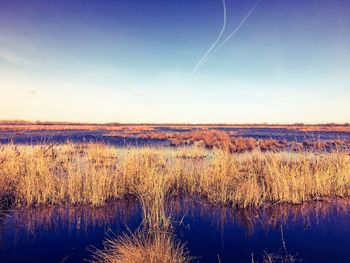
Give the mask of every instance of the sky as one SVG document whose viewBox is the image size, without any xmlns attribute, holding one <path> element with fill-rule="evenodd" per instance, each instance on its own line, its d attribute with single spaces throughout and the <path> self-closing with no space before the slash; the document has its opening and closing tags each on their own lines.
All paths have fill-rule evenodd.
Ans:
<svg viewBox="0 0 350 263">
<path fill-rule="evenodd" d="M 223 0 L 78 0 L 0 0 L 0 119 L 94 122 L 161 123 L 309 123 L 350 122 L 350 0 L 262 0 L 231 39 L 210 55 L 206 62 L 191 76 L 194 68 L 219 35 L 223 25 Z M 235 29 L 255 4 L 257 0 L 226 0 L 226 26 L 221 41 Z"/>
</svg>

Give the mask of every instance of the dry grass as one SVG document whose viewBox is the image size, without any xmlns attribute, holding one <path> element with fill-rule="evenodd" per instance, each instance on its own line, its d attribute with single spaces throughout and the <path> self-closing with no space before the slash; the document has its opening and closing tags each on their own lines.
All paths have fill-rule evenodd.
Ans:
<svg viewBox="0 0 350 263">
<path fill-rule="evenodd" d="M 309 132 L 313 131 L 342 132 L 350 132 L 350 123 L 338 124 L 333 123 L 312 125 L 300 123 L 292 124 L 154 124 L 150 123 L 146 124 L 108 123 L 86 123 L 64 122 L 39 121 L 33 122 L 21 120 L 0 120 L 0 131 L 39 131 L 44 130 L 48 131 L 50 130 L 54 131 L 61 130 L 86 130 L 90 131 L 95 130 L 117 131 L 121 130 L 142 131 L 151 131 L 160 128 L 178 129 L 187 130 L 203 130 L 214 129 L 229 128 L 236 129 L 234 128 L 245 129 L 257 128 L 272 129 L 283 129 L 304 131 Z"/>
<path fill-rule="evenodd" d="M 350 149 L 350 140 L 332 140 L 322 141 L 318 140 L 314 141 L 304 141 L 304 143 L 293 141 L 270 139 L 257 139 L 250 137 L 247 138 L 243 137 L 237 137 L 235 133 L 215 130 L 195 130 L 197 131 L 185 132 L 158 132 L 154 131 L 146 133 L 139 134 L 138 137 L 144 139 L 153 139 L 168 140 L 171 146 L 191 145 L 202 146 L 208 148 L 218 148 L 227 149 L 232 152 L 240 152 L 256 150 L 267 151 L 282 151 L 287 149 L 289 150 L 302 152 L 303 151 L 332 151 L 342 149 Z"/>
<path fill-rule="evenodd" d="M 142 232 L 138 232 L 132 235 L 126 235 L 113 239 L 108 239 L 105 243 L 105 249 L 96 252 L 94 260 L 95 262 L 114 263 L 180 263 L 191 262 L 184 247 L 179 243 L 175 242 L 169 234 L 163 234 L 159 233 L 155 235 L 148 235 Z"/>
<path fill-rule="evenodd" d="M 172 174 L 167 172 L 166 166 L 168 161 L 164 155 L 157 157 L 157 161 L 155 161 L 155 154 L 152 150 L 145 154 L 145 159 L 138 154 L 132 153 L 124 164 L 124 169 L 126 169 L 131 173 L 127 173 L 133 181 L 128 188 L 130 192 L 138 198 L 141 203 L 143 212 L 143 223 L 140 230 L 133 234 L 106 240 L 104 250 L 95 251 L 95 262 L 115 263 L 180 263 L 191 262 L 187 252 L 181 244 L 175 241 L 171 233 L 172 228 L 170 211 L 166 209 L 167 198 L 172 188 L 171 178 Z M 130 167 L 134 166 L 137 164 L 135 169 Z"/>
<path fill-rule="evenodd" d="M 284 152 L 278 153 L 254 151 L 249 153 L 235 154 L 220 149 L 208 150 L 197 148 L 141 148 L 119 149 L 99 144 L 81 145 L 67 144 L 58 146 L 23 146 L 5 145 L 0 147 L 0 196 L 11 200 L 17 205 L 66 204 L 77 204 L 102 205 L 112 199 L 121 198 L 130 194 L 136 196 L 150 208 L 149 199 L 162 205 L 169 195 L 184 192 L 191 194 L 199 194 L 214 203 L 243 207 L 260 205 L 273 202 L 299 203 L 321 197 L 350 197 L 350 155 L 346 152 L 318 153 L 294 153 Z"/>
<path fill-rule="evenodd" d="M 155 128 L 151 126 L 137 125 L 124 125 L 102 124 L 73 124 L 75 123 L 67 124 L 62 123 L 60 124 L 43 124 L 39 123 L 37 124 L 0 124 L 0 131 L 12 132 L 35 131 L 75 131 L 73 130 L 80 131 L 97 131 L 101 130 L 108 131 L 116 131 L 125 134 L 132 134 L 138 132 L 150 131 Z"/>
<path fill-rule="evenodd" d="M 245 128 L 247 127 L 251 128 L 272 127 L 276 128 L 299 127 L 330 127 L 328 128 L 337 127 L 349 127 L 350 125 L 349 123 L 328 123 L 312 124 L 302 123 L 280 124 L 259 123 L 241 124 L 226 124 L 222 123 L 212 124 L 207 124 L 185 123 L 165 123 L 161 124 L 153 123 L 139 123 L 137 124 L 112 122 L 106 123 L 97 123 L 79 122 L 57 121 L 37 121 L 15 120 L 0 120 L 0 125 L 113 125 L 117 126 L 134 125 L 151 126 L 174 127 L 178 128 L 187 127 L 203 128 L 205 129 L 215 127 Z"/>
</svg>

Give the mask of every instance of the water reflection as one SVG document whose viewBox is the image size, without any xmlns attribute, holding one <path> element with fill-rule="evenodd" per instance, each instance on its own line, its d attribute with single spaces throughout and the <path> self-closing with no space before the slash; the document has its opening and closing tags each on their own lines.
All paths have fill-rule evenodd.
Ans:
<svg viewBox="0 0 350 263">
<path fill-rule="evenodd" d="M 214 205 L 198 197 L 196 198 L 178 198 L 171 200 L 171 207 L 176 218 L 175 222 L 184 222 L 186 218 L 191 219 L 202 218 L 211 222 L 212 226 L 219 229 L 223 228 L 227 225 L 233 224 L 238 225 L 245 229 L 247 234 L 250 236 L 254 235 L 254 229 L 258 228 L 262 228 L 266 231 L 277 228 L 281 225 L 296 224 L 302 223 L 305 228 L 311 228 L 313 224 L 318 224 L 328 219 L 343 215 L 347 215 L 350 211 L 350 199 L 332 199 L 320 201 L 312 201 L 297 205 L 293 204 L 284 204 L 280 203 L 257 209 L 243 209 L 228 207 L 222 207 Z"/>
<path fill-rule="evenodd" d="M 28 237 L 34 237 L 38 234 L 47 231 L 59 232 L 64 231 L 70 234 L 73 232 L 80 233 L 87 233 L 90 229 L 98 227 L 104 227 L 113 225 L 117 219 L 119 225 L 127 225 L 134 222 L 136 218 L 140 217 L 140 208 L 138 202 L 133 198 L 128 198 L 128 199 L 112 202 L 102 207 L 76 206 L 78 207 L 60 207 L 56 206 L 50 207 L 41 207 L 9 211 L 4 217 L 9 216 L 6 223 L 14 226 L 15 232 L 21 231 L 25 232 Z"/>
<path fill-rule="evenodd" d="M 34 262 L 59 262 L 65 258 L 65 262 L 79 262 L 90 258 L 92 247 L 103 248 L 103 241 L 107 235 L 118 235 L 128 231 L 132 231 L 138 227 L 142 219 L 141 209 L 137 201 L 131 197 L 126 199 L 112 202 L 103 207 L 50 207 L 39 207 L 28 209 L 18 209 L 6 212 L 3 221 L 0 221 L 0 262 L 21 262 L 25 261 Z"/>
<path fill-rule="evenodd" d="M 220 255 L 221 262 L 249 262 L 251 258 L 251 253 L 254 253 L 256 261 L 260 261 L 265 250 L 276 253 L 283 252 L 281 240 L 281 226 L 283 226 L 287 247 L 291 254 L 299 253 L 300 257 L 307 262 L 326 262 L 330 260 L 334 262 L 350 262 L 350 258 L 347 254 L 350 249 L 350 199 L 344 199 L 310 202 L 299 205 L 276 204 L 260 209 L 234 209 L 230 207 L 217 207 L 197 197 L 190 198 L 173 198 L 167 203 L 173 215 L 173 224 L 177 237 L 186 244 L 192 256 L 199 257 L 199 262 L 217 262 L 217 256 Z M 112 233 L 116 235 L 129 231 L 134 231 L 139 225 L 142 219 L 142 213 L 138 202 L 132 198 L 127 198 L 99 208 L 83 207 L 40 207 L 29 209 L 19 209 L 8 212 L 0 220 L 0 262 L 20 262 L 24 261 L 49 262 L 58 262 L 65 258 L 65 262 L 80 262 L 91 257 L 90 247 L 102 248 L 102 243 L 108 234 Z"/>
<path fill-rule="evenodd" d="M 350 199 L 327 200 L 316 202 L 310 202 L 299 205 L 277 204 L 259 209 L 233 209 L 229 207 L 221 208 L 214 206 L 203 200 L 188 199 L 174 205 L 177 215 L 187 213 L 184 217 L 177 216 L 178 228 L 177 233 L 181 240 L 187 244 L 192 256 L 200 256 L 200 262 L 218 262 L 217 256 L 219 255 L 222 262 L 251 262 L 251 256 L 253 252 L 255 262 L 261 262 L 265 252 L 281 255 L 286 255 L 284 245 L 288 253 L 305 262 L 350 262 L 350 256 L 348 252 L 350 248 Z"/>
</svg>

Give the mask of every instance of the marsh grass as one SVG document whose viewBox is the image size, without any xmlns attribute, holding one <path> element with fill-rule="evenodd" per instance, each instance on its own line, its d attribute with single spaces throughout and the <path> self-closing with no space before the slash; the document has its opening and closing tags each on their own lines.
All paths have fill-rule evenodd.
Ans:
<svg viewBox="0 0 350 263">
<path fill-rule="evenodd" d="M 183 193 L 199 195 L 216 204 L 236 206 L 240 207 L 259 206 L 269 203 L 282 202 L 297 204 L 306 201 L 328 197 L 350 197 L 350 156 L 348 152 L 316 153 L 264 152 L 256 151 L 240 154 L 234 154 L 222 149 L 207 150 L 200 148 L 115 148 L 100 144 L 66 144 L 59 145 L 22 146 L 6 145 L 0 146 L 0 198 L 8 200 L 18 206 L 65 204 L 71 205 L 82 204 L 97 206 L 103 205 L 110 200 L 132 195 L 136 196 L 144 205 L 146 215 L 153 205 L 164 204 L 164 200 L 169 196 Z M 157 215 L 151 221 L 159 221 L 161 217 Z"/>
<path fill-rule="evenodd" d="M 154 139 L 167 140 L 171 146 L 192 145 L 202 146 L 210 149 L 217 148 L 228 150 L 233 153 L 237 153 L 256 150 L 265 151 L 270 151 L 279 152 L 288 150 L 289 151 L 301 152 L 310 151 L 318 152 L 327 151 L 338 151 L 344 149 L 350 149 L 350 140 L 343 139 L 323 140 L 305 140 L 302 142 L 271 139 L 256 139 L 252 137 L 239 137 L 237 132 L 233 131 L 225 132 L 227 131 L 200 129 L 202 130 L 175 132 L 153 131 L 138 134 L 138 137 L 144 139 Z"/>
<path fill-rule="evenodd" d="M 180 263 L 191 262 L 188 253 L 184 246 L 175 240 L 172 233 L 171 212 L 166 206 L 172 186 L 172 182 L 168 177 L 173 175 L 167 171 L 167 159 L 166 155 L 156 156 L 152 150 L 142 155 L 133 150 L 127 153 L 128 158 L 125 161 L 122 168 L 125 173 L 124 175 L 129 175 L 132 182 L 128 187 L 130 193 L 136 196 L 140 201 L 143 213 L 143 221 L 138 230 L 132 234 L 126 234 L 116 238 L 110 238 L 105 241 L 104 249 L 95 251 L 94 258 L 94 262 L 115 263 Z M 129 169 L 136 164 L 138 169 Z"/>
<path fill-rule="evenodd" d="M 190 262 L 190 259 L 186 250 L 181 244 L 175 241 L 170 234 L 163 233 L 151 234 L 140 231 L 130 235 L 125 235 L 112 239 L 107 239 L 105 242 L 105 249 L 103 250 L 96 251 L 94 257 L 94 262 L 115 263 L 183 263 Z"/>
</svg>

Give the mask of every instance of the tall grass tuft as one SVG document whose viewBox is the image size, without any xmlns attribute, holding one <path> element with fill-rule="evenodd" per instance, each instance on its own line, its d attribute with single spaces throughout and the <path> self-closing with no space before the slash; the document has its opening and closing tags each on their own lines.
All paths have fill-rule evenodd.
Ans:
<svg viewBox="0 0 350 263">
<path fill-rule="evenodd" d="M 155 235 L 150 235 L 143 232 L 138 232 L 131 235 L 125 235 L 115 239 L 109 239 L 105 241 L 105 249 L 97 251 L 94 256 L 94 262 L 115 263 L 184 263 L 191 262 L 183 246 L 179 243 L 175 242 L 171 236 L 167 234 L 163 234 L 159 233 Z"/>
<path fill-rule="evenodd" d="M 122 166 L 122 172 L 124 176 L 129 183 L 128 187 L 128 191 L 137 197 L 141 203 L 143 212 L 143 222 L 140 229 L 135 233 L 131 235 L 126 235 L 113 239 L 107 239 L 105 242 L 105 248 L 95 252 L 94 257 L 95 262 L 114 263 L 180 263 L 190 262 L 187 251 L 180 243 L 175 241 L 172 235 L 171 218 L 170 211 L 167 211 L 166 206 L 167 197 L 171 188 L 171 181 L 167 176 L 174 176 L 168 172 L 167 158 L 163 155 L 159 156 L 155 155 L 152 150 L 149 153 L 147 149 L 142 155 L 139 151 L 132 150 L 128 152 Z"/>
</svg>

